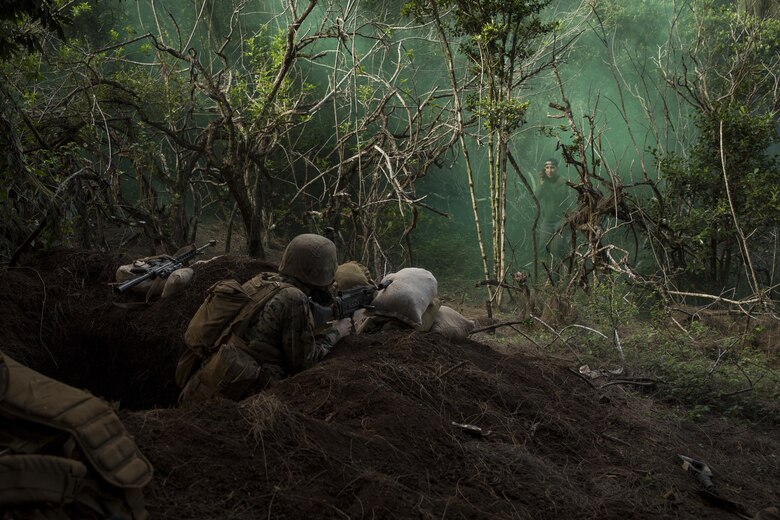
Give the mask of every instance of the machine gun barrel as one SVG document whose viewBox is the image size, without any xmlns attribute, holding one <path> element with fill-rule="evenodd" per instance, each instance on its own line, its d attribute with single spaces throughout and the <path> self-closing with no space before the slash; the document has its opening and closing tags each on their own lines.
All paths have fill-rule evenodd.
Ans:
<svg viewBox="0 0 780 520">
<path fill-rule="evenodd" d="M 358 309 L 365 308 L 372 308 L 371 304 L 378 291 L 382 290 L 388 286 L 391 281 L 384 284 L 357 286 L 347 290 L 341 291 L 334 297 L 329 305 L 321 305 L 309 299 L 310 308 L 314 319 L 315 327 L 319 327 L 330 321 L 352 316 Z"/>
</svg>

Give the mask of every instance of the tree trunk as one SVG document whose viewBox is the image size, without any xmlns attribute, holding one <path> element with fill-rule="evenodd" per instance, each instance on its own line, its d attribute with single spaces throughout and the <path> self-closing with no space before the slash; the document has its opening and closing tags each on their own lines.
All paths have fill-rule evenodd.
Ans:
<svg viewBox="0 0 780 520">
<path fill-rule="evenodd" d="M 253 183 L 250 204 L 252 211 L 250 225 L 247 229 L 247 236 L 248 256 L 255 257 L 265 261 L 265 253 L 262 240 L 264 224 L 263 218 L 264 198 L 260 172 L 257 172 Z"/>
</svg>

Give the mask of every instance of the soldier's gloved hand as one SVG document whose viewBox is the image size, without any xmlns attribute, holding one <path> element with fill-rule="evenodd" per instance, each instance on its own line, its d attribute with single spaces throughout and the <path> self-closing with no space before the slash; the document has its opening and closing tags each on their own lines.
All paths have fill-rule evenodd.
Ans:
<svg viewBox="0 0 780 520">
<path fill-rule="evenodd" d="M 348 318 L 343 318 L 334 322 L 333 326 L 337 329 L 340 334 L 341 338 L 342 338 L 350 334 L 352 330 L 352 321 L 350 317 L 346 317 Z"/>
</svg>

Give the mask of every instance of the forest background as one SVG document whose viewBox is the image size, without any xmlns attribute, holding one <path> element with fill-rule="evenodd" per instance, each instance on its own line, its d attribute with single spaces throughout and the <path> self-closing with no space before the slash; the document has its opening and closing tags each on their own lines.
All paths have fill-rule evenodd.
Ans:
<svg viewBox="0 0 780 520">
<path fill-rule="evenodd" d="M 107 1 L 8 2 L 2 25 L 2 239 L 0 255 L 13 266 L 26 251 L 57 246 L 114 249 L 133 243 L 148 244 L 150 253 L 170 252 L 196 240 L 199 224 L 222 220 L 228 230 L 226 246 L 259 257 L 297 232 L 337 230 L 345 257 L 360 260 L 379 274 L 412 264 L 483 281 L 491 308 L 500 302 L 504 286 L 554 284 L 569 295 L 609 272 L 651 284 L 665 296 L 697 287 L 697 292 L 769 302 L 774 294 L 778 218 L 777 110 L 780 25 L 774 3 L 701 0 L 596 1 L 502 0 L 317 2 Z M 553 258 L 538 238 L 539 205 L 533 193 L 546 158 L 557 157 L 575 203 L 560 230 L 570 249 L 565 258 Z"/>
<path fill-rule="evenodd" d="M 0 17 L 1 217 L 0 259 L 13 268 L 31 251 L 71 247 L 112 251 L 141 247 L 150 254 L 170 253 L 187 244 L 209 240 L 198 229 L 224 229 L 224 249 L 264 259 L 296 233 L 335 230 L 342 259 L 357 259 L 379 275 L 407 266 L 427 267 L 446 283 L 477 285 L 489 316 L 508 300 L 522 303 L 521 320 L 531 320 L 543 307 L 562 319 L 579 297 L 591 302 L 591 315 L 602 317 L 622 358 L 619 326 L 646 308 L 716 307 L 745 318 L 741 347 L 761 316 L 776 319 L 780 177 L 778 117 L 780 106 L 780 6 L 763 0 L 529 0 L 325 0 L 268 2 L 195 0 L 5 1 Z M 555 257 L 539 237 L 539 203 L 535 196 L 544 160 L 557 158 L 573 202 L 559 229 L 568 251 Z M 716 348 L 713 371 L 732 347 Z"/>
</svg>

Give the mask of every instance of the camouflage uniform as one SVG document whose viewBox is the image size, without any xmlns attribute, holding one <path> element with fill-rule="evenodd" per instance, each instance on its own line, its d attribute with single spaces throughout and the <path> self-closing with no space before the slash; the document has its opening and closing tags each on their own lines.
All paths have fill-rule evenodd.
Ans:
<svg viewBox="0 0 780 520">
<path fill-rule="evenodd" d="M 268 281 L 276 281 L 290 285 L 280 290 L 272 299 L 267 302 L 247 331 L 243 338 L 246 343 L 245 351 L 267 370 L 282 378 L 299 372 L 312 366 L 327 355 L 340 337 L 335 328 L 329 328 L 322 333 L 315 335 L 314 324 L 308 300 L 308 288 L 293 278 L 274 274 L 267 277 Z"/>
<path fill-rule="evenodd" d="M 283 255 L 279 273 L 262 273 L 258 276 L 261 287 L 276 283 L 276 293 L 265 303 L 244 333 L 239 337 L 234 336 L 219 347 L 216 351 L 188 381 L 182 390 L 179 400 L 180 404 L 186 406 L 215 397 L 223 397 L 237 401 L 254 394 L 282 379 L 310 367 L 327 355 L 343 334 L 335 327 L 331 327 L 316 335 L 314 322 L 309 305 L 309 296 L 312 291 L 321 290 L 332 284 L 337 264 L 335 245 L 329 240 L 318 235 L 304 234 L 294 238 L 287 247 Z"/>
</svg>

